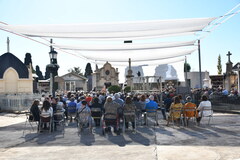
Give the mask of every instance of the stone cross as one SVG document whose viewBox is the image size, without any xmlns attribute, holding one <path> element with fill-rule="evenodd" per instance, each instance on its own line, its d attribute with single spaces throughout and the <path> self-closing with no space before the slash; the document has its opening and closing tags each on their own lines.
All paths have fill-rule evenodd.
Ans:
<svg viewBox="0 0 240 160">
<path fill-rule="evenodd" d="M 230 52 L 229 50 L 227 55 L 228 57 L 228 62 L 231 62 L 230 59 L 231 54 L 232 55 Z"/>
<path fill-rule="evenodd" d="M 129 70 L 131 70 L 131 58 L 129 58 Z"/>
</svg>

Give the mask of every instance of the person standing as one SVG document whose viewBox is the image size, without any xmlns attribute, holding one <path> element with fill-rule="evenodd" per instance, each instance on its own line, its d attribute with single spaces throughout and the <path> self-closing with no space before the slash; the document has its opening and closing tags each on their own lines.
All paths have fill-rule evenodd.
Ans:
<svg viewBox="0 0 240 160">
<path fill-rule="evenodd" d="M 165 100 L 164 101 L 164 105 L 167 113 L 168 112 L 169 112 L 170 107 L 173 101 L 172 100 L 171 96 L 168 94 L 167 95 Z"/>
</svg>

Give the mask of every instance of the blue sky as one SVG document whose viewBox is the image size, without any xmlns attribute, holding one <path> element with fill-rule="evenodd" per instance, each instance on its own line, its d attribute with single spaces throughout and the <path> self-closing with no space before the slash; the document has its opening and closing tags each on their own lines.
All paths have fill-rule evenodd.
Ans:
<svg viewBox="0 0 240 160">
<path fill-rule="evenodd" d="M 208 17 L 217 17 L 223 15 L 235 6 L 240 3 L 240 0 L 0 0 L 0 21 L 10 24 L 66 24 L 73 23 L 96 22 L 109 22 L 149 20 L 174 19 Z M 221 25 L 204 39 L 201 42 L 202 67 L 202 71 L 210 71 L 210 74 L 217 74 L 217 58 L 220 53 L 222 59 L 223 70 L 225 73 L 225 64 L 227 61 L 226 53 L 230 50 L 233 54 L 231 58 L 233 63 L 235 64 L 240 61 L 240 13 Z M 0 30 L 0 54 L 6 53 L 6 38 L 10 36 L 10 52 L 15 54 L 19 59 L 24 60 L 25 54 L 27 52 L 31 53 L 34 67 L 39 64 L 41 70 L 45 73 L 45 67 L 49 62 L 49 55 L 48 57 L 49 48 L 42 45 Z M 61 75 L 67 72 L 68 69 L 76 66 L 80 66 L 84 70 L 87 62 L 81 59 L 65 53 L 59 53 L 58 62 L 60 65 L 59 74 Z M 192 67 L 192 71 L 198 71 L 198 53 L 194 52 L 191 56 L 188 56 L 188 61 Z M 91 67 L 95 70 L 95 65 Z"/>
</svg>

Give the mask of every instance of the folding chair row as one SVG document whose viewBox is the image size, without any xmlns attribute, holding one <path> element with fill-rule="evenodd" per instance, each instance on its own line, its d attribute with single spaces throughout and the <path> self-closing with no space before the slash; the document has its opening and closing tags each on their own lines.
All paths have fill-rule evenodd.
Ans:
<svg viewBox="0 0 240 160">
<path fill-rule="evenodd" d="M 184 107 L 180 109 L 172 109 L 171 108 L 169 117 L 174 127 L 174 121 L 179 120 L 180 123 L 184 126 L 188 126 L 189 122 L 189 121 L 191 118 L 196 125 L 197 125 L 197 119 L 200 117 L 205 118 L 203 117 L 208 117 L 208 125 L 210 125 L 210 121 L 212 120 L 213 122 L 213 110 L 210 108 L 204 108 L 203 110 L 199 111 L 195 108 Z"/>
</svg>

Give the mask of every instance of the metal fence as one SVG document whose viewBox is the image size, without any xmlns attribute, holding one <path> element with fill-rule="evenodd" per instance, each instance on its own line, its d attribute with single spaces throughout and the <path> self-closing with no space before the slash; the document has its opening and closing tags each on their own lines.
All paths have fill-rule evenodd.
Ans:
<svg viewBox="0 0 240 160">
<path fill-rule="evenodd" d="M 16 95 L 0 95 L 0 111 L 22 111 L 26 110 L 30 108 L 35 98 L 36 99 L 40 99 L 41 95 L 39 94 L 18 94 Z"/>
</svg>

